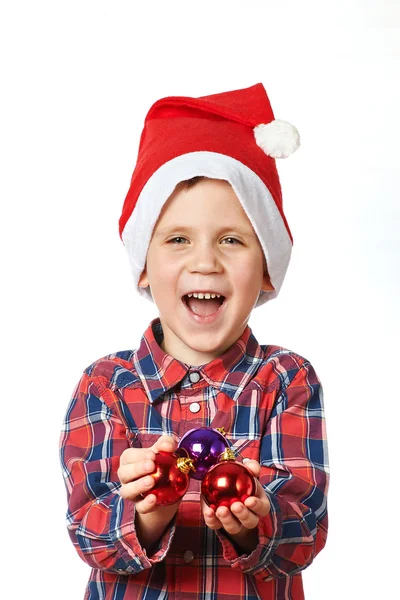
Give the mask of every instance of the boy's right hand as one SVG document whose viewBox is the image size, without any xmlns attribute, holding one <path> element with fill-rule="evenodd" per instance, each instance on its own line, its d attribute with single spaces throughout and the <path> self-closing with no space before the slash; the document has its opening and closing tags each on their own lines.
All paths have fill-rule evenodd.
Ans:
<svg viewBox="0 0 400 600">
<path fill-rule="evenodd" d="M 118 477 L 121 483 L 120 494 L 124 499 L 128 499 L 135 502 L 136 511 L 142 514 L 146 514 L 162 508 L 157 506 L 155 494 L 150 494 L 142 499 L 141 494 L 150 490 L 155 485 L 155 479 L 149 474 L 155 471 L 155 455 L 160 450 L 168 452 L 174 452 L 178 446 L 171 436 L 161 436 L 153 446 L 149 448 L 131 448 L 127 449 L 121 454 L 118 472 Z"/>
</svg>

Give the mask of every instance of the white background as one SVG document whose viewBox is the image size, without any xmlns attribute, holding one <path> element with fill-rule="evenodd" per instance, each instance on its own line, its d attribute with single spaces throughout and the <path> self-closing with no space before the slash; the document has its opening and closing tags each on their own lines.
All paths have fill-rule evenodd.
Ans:
<svg viewBox="0 0 400 600">
<path fill-rule="evenodd" d="M 303 576 L 307 600 L 394 598 L 397 589 L 398 499 L 398 380 L 399 204 L 399 105 L 400 9 L 396 0 L 284 1 L 87 1 L 43 2 L 3 2 L 0 15 L 1 73 L 1 254 L 3 266 L 2 382 L 2 586 L 10 585 L 7 598 L 82 599 L 90 568 L 81 561 L 70 543 L 64 521 L 67 500 L 58 459 L 58 437 L 70 395 L 85 366 L 109 352 L 137 347 L 147 325 L 157 314 L 156 306 L 135 294 L 124 247 L 118 236 L 118 220 L 133 169 L 145 113 L 155 100 L 166 95 L 204 95 L 264 83 L 276 117 L 288 120 L 300 130 L 302 146 L 294 155 L 279 163 L 285 210 L 294 238 L 293 258 L 279 298 L 255 310 L 249 323 L 259 342 L 284 345 L 310 359 L 324 384 L 332 479 L 329 497 L 330 530 L 326 547 Z"/>
</svg>

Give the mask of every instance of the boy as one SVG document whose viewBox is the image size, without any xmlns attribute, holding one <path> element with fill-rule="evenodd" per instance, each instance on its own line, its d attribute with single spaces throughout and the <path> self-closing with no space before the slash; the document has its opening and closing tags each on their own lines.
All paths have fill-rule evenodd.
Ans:
<svg viewBox="0 0 400 600">
<path fill-rule="evenodd" d="M 326 543 L 327 530 L 328 463 L 322 393 L 318 378 L 308 360 L 284 348 L 259 344 L 247 325 L 252 309 L 277 296 L 289 263 L 292 239 L 283 211 L 280 185 L 274 158 L 289 156 L 300 145 L 297 130 L 286 122 L 275 120 L 263 85 L 258 84 L 249 88 L 200 98 L 164 97 L 152 106 L 146 118 L 135 169 L 120 220 L 120 232 L 128 253 L 138 292 L 156 304 L 160 316 L 148 325 L 138 349 L 110 354 L 86 368 L 70 402 L 61 441 L 61 457 L 69 504 L 67 523 L 70 536 L 81 558 L 92 567 L 85 599 L 180 599 L 303 600 L 302 572 Z M 200 482 L 192 478 L 186 496 L 174 506 L 158 507 L 154 494 L 141 495 L 152 488 L 155 454 L 160 450 L 173 452 L 184 433 L 199 426 L 223 427 L 228 440 L 257 479 L 257 495 L 214 511 L 200 499 Z"/>
</svg>

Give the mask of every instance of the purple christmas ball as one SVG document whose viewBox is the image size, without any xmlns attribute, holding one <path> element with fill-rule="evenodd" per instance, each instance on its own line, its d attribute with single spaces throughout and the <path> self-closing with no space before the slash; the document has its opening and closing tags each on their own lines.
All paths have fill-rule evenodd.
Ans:
<svg viewBox="0 0 400 600">
<path fill-rule="evenodd" d="M 194 463 L 195 472 L 190 475 L 195 479 L 202 480 L 205 475 L 210 468 L 217 463 L 220 456 L 229 445 L 226 439 L 218 430 L 212 428 L 204 427 L 203 428 L 193 429 L 187 432 L 181 439 L 178 446 L 178 454 L 180 449 L 185 450 Z"/>
</svg>

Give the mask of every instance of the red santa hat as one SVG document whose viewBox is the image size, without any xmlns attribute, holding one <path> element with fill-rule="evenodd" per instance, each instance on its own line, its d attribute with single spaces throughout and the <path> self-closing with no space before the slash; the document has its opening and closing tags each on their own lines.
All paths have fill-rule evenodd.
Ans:
<svg viewBox="0 0 400 600">
<path fill-rule="evenodd" d="M 280 289 L 289 263 L 293 240 L 283 211 L 281 187 L 274 159 L 287 157 L 300 146 L 298 130 L 291 123 L 275 119 L 264 85 L 259 83 L 251 87 L 197 98 L 185 97 L 166 97 L 155 102 L 148 112 L 140 141 L 137 162 L 119 221 L 120 235 L 127 249 L 137 291 L 152 302 L 151 289 L 138 287 L 139 278 L 145 267 L 147 253 L 153 230 L 163 206 L 179 182 L 198 176 L 226 180 L 231 184 L 258 237 L 265 256 L 273 291 L 260 291 L 256 307 L 275 297 Z"/>
</svg>

